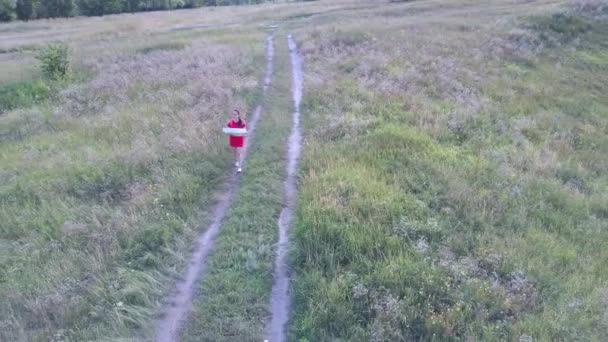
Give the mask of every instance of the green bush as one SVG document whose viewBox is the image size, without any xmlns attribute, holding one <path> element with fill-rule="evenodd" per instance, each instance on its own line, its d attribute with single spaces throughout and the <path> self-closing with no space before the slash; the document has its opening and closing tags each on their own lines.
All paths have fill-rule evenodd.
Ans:
<svg viewBox="0 0 608 342">
<path fill-rule="evenodd" d="M 30 106 L 39 102 L 47 98 L 50 94 L 50 88 L 42 80 L 38 80 L 34 81 L 13 83 L 0 87 L 0 113 L 2 113 L 17 108 Z"/>
<path fill-rule="evenodd" d="M 552 15 L 552 16 L 539 19 L 535 25 L 535 29 L 540 32 L 540 35 L 543 40 L 550 41 L 555 38 L 559 41 L 565 42 L 570 41 L 580 35 L 590 30 L 591 26 L 583 17 L 564 12 L 560 12 Z"/>
<path fill-rule="evenodd" d="M 41 67 L 44 77 L 52 81 L 65 80 L 69 75 L 70 70 L 69 55 L 69 50 L 66 45 L 59 44 L 55 45 L 50 45 L 39 54 L 38 58 L 41 62 Z"/>
<path fill-rule="evenodd" d="M 548 27 L 555 32 L 558 33 L 570 36 L 573 36 L 582 33 L 586 31 L 590 28 L 588 23 L 587 23 L 580 17 L 564 13 L 557 13 L 553 15 L 548 23 Z"/>
</svg>

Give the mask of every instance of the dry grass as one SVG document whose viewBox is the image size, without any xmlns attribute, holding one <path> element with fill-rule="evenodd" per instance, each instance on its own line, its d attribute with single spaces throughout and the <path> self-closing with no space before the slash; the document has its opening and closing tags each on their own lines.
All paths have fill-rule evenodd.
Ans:
<svg viewBox="0 0 608 342">
<path fill-rule="evenodd" d="M 229 163 L 222 139 L 214 128 L 235 103 L 249 110 L 260 92 L 257 84 L 263 68 L 263 29 L 277 23 L 295 33 L 305 60 L 305 97 L 302 110 L 306 130 L 298 221 L 294 234 L 295 314 L 290 330 L 292 340 L 396 341 L 401 340 L 605 340 L 608 327 L 606 269 L 607 179 L 606 64 L 607 59 L 605 7 L 601 1 L 462 1 L 429 0 L 378 5 L 356 0 L 209 9 L 6 24 L 0 26 L 0 85 L 40 78 L 33 57 L 38 49 L 53 40 L 69 43 L 76 73 L 83 76 L 42 103 L 0 115 L 0 340 L 84 340 L 145 337 L 160 297 L 180 267 L 199 219 Z M 269 274 L 251 271 L 269 268 L 277 188 L 281 186 L 276 149 L 282 138 L 262 124 L 258 153 L 252 151 L 252 169 L 258 177 L 244 179 L 242 196 L 233 209 L 237 214 L 230 220 L 202 290 L 219 295 L 200 300 L 186 337 L 231 340 L 231 331 L 253 339 L 261 330 Z M 247 233 L 263 232 L 263 237 L 240 242 L 248 213 L 255 212 L 260 227 L 248 227 Z M 265 110 L 277 121 L 286 105 L 278 93 Z M 275 190 L 266 192 L 264 212 L 253 207 L 261 183 Z M 217 322 L 219 316 L 236 323 L 207 329 L 201 323 Z M 232 290 L 222 296 L 224 283 Z"/>
<path fill-rule="evenodd" d="M 204 209 L 229 162 L 223 137 L 216 129 L 234 105 L 249 110 L 258 93 L 263 53 L 263 34 L 252 33 L 246 38 L 255 43 L 237 46 L 217 41 L 224 38 L 209 36 L 205 39 L 184 38 L 180 49 L 166 49 L 166 40 L 151 38 L 132 46 L 121 25 L 113 27 L 113 42 L 92 42 L 87 40 L 99 27 L 85 30 L 78 26 L 63 29 L 71 21 L 58 21 L 47 35 L 69 39 L 77 72 L 89 74 L 86 80 L 66 86 L 51 99 L 28 108 L 20 108 L 0 115 L 0 181 L 0 216 L 0 240 L 3 249 L 0 260 L 0 340 L 84 340 L 133 335 L 138 329 L 151 324 L 158 301 L 168 285 L 175 269 L 179 269 Z M 32 32 L 45 22 L 33 22 L 12 38 L 3 36 L 3 44 L 12 39 L 30 43 L 32 39 L 49 40 Z M 32 60 L 17 60 L 13 62 L 28 65 Z M 18 49 L 7 54 L 29 54 Z M 8 77 L 25 78 L 15 73 Z M 88 20 L 75 19 L 84 25 Z M 139 53 L 140 46 L 149 49 Z"/>
</svg>

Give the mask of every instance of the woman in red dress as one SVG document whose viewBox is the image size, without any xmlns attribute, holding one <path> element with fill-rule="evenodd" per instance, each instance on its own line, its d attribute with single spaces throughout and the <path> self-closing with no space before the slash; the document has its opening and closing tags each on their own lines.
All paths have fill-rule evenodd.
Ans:
<svg viewBox="0 0 608 342">
<path fill-rule="evenodd" d="M 234 136 L 230 135 L 229 138 L 229 142 L 230 146 L 234 149 L 235 163 L 236 168 L 237 166 L 237 173 L 242 171 L 240 163 L 241 163 L 241 151 L 245 143 L 244 136 Z M 232 128 L 246 128 L 246 124 L 245 120 L 241 118 L 241 115 L 239 111 L 235 109 L 233 112 L 233 118 L 228 122 L 227 127 Z"/>
</svg>

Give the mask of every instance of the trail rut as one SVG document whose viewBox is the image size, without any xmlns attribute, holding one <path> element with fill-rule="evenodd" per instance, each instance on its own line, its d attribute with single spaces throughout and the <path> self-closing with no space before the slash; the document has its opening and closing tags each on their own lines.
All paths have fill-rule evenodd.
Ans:
<svg viewBox="0 0 608 342">
<path fill-rule="evenodd" d="M 204 275 L 207 267 L 206 261 L 213 247 L 215 239 L 219 232 L 227 212 L 232 203 L 234 195 L 239 186 L 239 175 L 233 174 L 228 178 L 218 196 L 218 200 L 211 213 L 211 221 L 207 228 L 196 240 L 190 260 L 182 278 L 177 283 L 175 289 L 168 299 L 156 326 L 156 342 L 173 342 L 179 340 L 179 331 L 182 324 L 186 319 L 191 308 L 194 286 Z M 263 86 L 263 97 L 267 92 L 271 81 L 273 70 L 274 46 L 273 36 L 269 35 L 267 39 L 266 52 L 267 62 Z M 248 140 L 243 150 L 242 156 L 244 165 L 246 161 L 247 152 L 253 141 L 255 129 L 263 109 L 261 103 L 256 108 L 248 125 L 249 129 Z"/>
<path fill-rule="evenodd" d="M 275 264 L 274 279 L 271 295 L 271 318 L 267 325 L 265 339 L 270 342 L 282 342 L 286 340 L 285 326 L 289 318 L 290 303 L 289 288 L 289 273 L 287 261 L 289 242 L 289 231 L 292 224 L 296 205 L 297 193 L 296 174 L 301 147 L 300 116 L 300 104 L 302 97 L 303 78 L 302 69 L 302 64 L 295 41 L 290 34 L 288 40 L 293 75 L 292 92 L 294 104 L 293 121 L 287 154 L 288 160 L 286 167 L 287 174 L 284 184 L 284 202 L 278 222 L 279 238 L 276 254 Z"/>
</svg>

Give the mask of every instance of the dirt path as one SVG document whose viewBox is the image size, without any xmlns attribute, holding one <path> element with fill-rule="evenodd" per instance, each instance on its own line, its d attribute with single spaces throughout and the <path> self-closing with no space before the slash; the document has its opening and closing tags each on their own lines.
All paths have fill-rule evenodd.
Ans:
<svg viewBox="0 0 608 342">
<path fill-rule="evenodd" d="M 191 308 L 194 286 L 205 273 L 207 265 L 206 261 L 213 246 L 227 212 L 231 205 L 235 193 L 239 186 L 239 175 L 233 174 L 226 182 L 218 196 L 217 203 L 211 213 L 211 221 L 208 227 L 198 238 L 195 244 L 192 255 L 182 278 L 177 282 L 175 290 L 168 298 L 164 309 L 156 325 L 156 341 L 161 342 L 171 342 L 179 340 L 179 331 Z M 267 39 L 267 62 L 262 94 L 265 96 L 271 81 L 274 54 L 273 37 L 271 34 Z M 242 163 L 246 162 L 248 148 L 253 142 L 255 128 L 262 111 L 262 106 L 258 105 L 253 114 L 251 120 L 248 124 L 249 130 L 248 140 L 243 150 Z"/>
<path fill-rule="evenodd" d="M 289 318 L 290 302 L 289 291 L 289 278 L 287 260 L 289 241 L 289 232 L 293 219 L 297 197 L 296 174 L 301 145 L 300 118 L 300 104 L 302 96 L 302 88 L 303 80 L 301 59 L 298 53 L 297 46 L 292 36 L 288 35 L 288 41 L 292 66 L 293 81 L 292 90 L 294 105 L 292 133 L 289 138 L 288 161 L 286 168 L 287 174 L 284 186 L 284 204 L 278 221 L 279 239 L 276 254 L 274 280 L 271 296 L 271 318 L 266 328 L 266 340 L 270 342 L 281 342 L 286 341 L 285 326 Z"/>
</svg>

